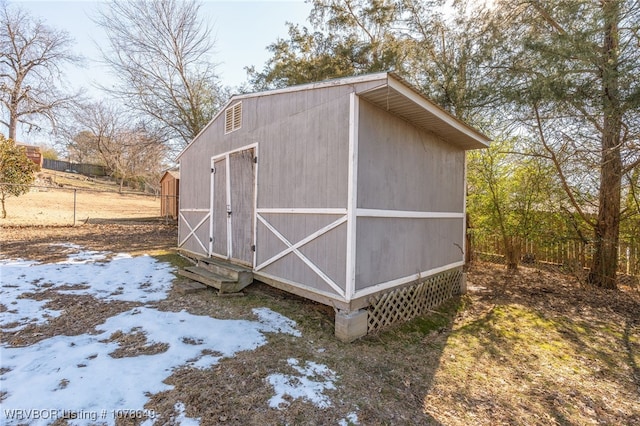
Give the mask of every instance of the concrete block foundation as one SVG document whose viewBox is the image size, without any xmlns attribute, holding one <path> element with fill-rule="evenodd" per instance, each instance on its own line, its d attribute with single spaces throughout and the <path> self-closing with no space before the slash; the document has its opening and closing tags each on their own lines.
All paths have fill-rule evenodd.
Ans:
<svg viewBox="0 0 640 426">
<path fill-rule="evenodd" d="M 458 294 L 462 295 L 467 294 L 468 289 L 467 288 L 467 273 L 462 273 L 461 279 L 460 282 L 460 293 Z"/>
<path fill-rule="evenodd" d="M 335 319 L 335 335 L 341 342 L 351 342 L 366 335 L 368 330 L 368 311 L 363 309 L 351 312 L 341 311 L 336 312 Z"/>
</svg>

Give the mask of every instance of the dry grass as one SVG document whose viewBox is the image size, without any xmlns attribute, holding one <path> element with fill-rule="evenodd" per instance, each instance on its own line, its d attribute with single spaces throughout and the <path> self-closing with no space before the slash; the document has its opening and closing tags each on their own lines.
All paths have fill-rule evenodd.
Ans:
<svg viewBox="0 0 640 426">
<path fill-rule="evenodd" d="M 107 177 L 88 177 L 81 174 L 67 172 L 63 172 L 46 169 L 42 169 L 37 175 L 36 184 L 50 184 L 50 185 L 62 188 L 70 188 L 89 189 L 99 191 L 119 192 L 119 184 L 113 180 Z"/>
<path fill-rule="evenodd" d="M 31 191 L 18 197 L 7 197 L 6 202 L 7 218 L 0 220 L 0 226 L 28 226 L 36 224 L 42 226 L 113 222 L 119 220 L 137 220 L 153 218 L 160 219 L 160 198 L 138 193 L 117 193 L 119 188 L 114 182 L 90 179 L 80 175 L 48 171 L 38 172 L 38 178 Z"/>
<path fill-rule="evenodd" d="M 345 345 L 333 337 L 333 309 L 294 297 L 257 282 L 247 288 L 241 298 L 219 298 L 209 289 L 195 291 L 183 286 L 184 278 L 177 278 L 168 299 L 156 304 L 159 309 L 205 315 L 219 318 L 254 319 L 250 309 L 266 306 L 296 321 L 303 337 L 272 334 L 266 346 L 225 359 L 210 369 L 181 368 L 166 379 L 175 389 L 150 396 L 147 406 L 169 420 L 177 400 L 185 403 L 187 416 L 200 417 L 203 425 L 222 424 L 336 424 L 355 411 L 361 425 L 402 424 L 490 425 L 499 424 L 545 425 L 550 424 L 640 424 L 640 295 L 632 291 L 607 291 L 580 287 L 568 276 L 524 268 L 517 275 L 488 264 L 476 264 L 469 270 L 469 294 L 440 306 L 436 312 Z M 153 248 L 158 258 L 179 265 L 185 261 L 170 251 L 156 248 L 175 246 L 175 228 L 152 225 L 90 225 L 73 228 L 3 228 L 3 254 L 52 261 L 58 258 L 48 247 L 53 242 L 74 242 L 91 249 L 141 252 Z M 327 391 L 333 406 L 324 410 L 297 399 L 286 410 L 269 409 L 268 402 L 274 391 L 265 379 L 272 373 L 293 373 L 286 360 L 290 358 L 324 364 L 337 373 L 336 390 Z M 49 324 L 23 329 L 20 335 L 5 333 L 1 340 L 10 344 L 27 344 L 53 334 L 92 332 L 95 325 L 127 307 L 68 296 L 50 299 L 56 307 L 66 306 L 64 313 Z M 137 333 L 110 336 L 121 346 L 112 356 L 127 356 L 164 350 Z M 120 424 L 140 424 L 140 420 L 122 419 Z"/>
</svg>

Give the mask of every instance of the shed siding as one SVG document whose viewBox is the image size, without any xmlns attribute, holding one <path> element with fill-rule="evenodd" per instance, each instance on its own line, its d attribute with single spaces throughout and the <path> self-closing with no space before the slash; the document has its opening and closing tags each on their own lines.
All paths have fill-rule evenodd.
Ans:
<svg viewBox="0 0 640 426">
<path fill-rule="evenodd" d="M 240 129 L 227 134 L 224 131 L 224 113 L 211 123 L 181 157 L 181 168 L 186 171 L 182 177 L 181 209 L 209 207 L 211 157 L 254 144 L 258 144 L 257 209 L 291 208 L 322 209 L 347 208 L 349 105 L 349 94 L 355 90 L 353 86 L 337 86 L 328 88 L 246 98 L 242 99 L 242 124 Z M 301 247 L 300 251 L 343 290 L 345 286 L 346 225 L 341 225 Z M 336 215 L 287 214 L 280 213 L 263 215 L 275 228 L 294 244 L 335 220 Z M 321 278 L 296 255 L 292 253 L 264 268 L 262 272 L 332 294 L 337 292 Z M 263 224 L 258 221 L 256 240 L 256 266 L 283 250 L 287 247 Z M 221 252 L 226 242 L 223 229 L 214 229 L 214 252 Z M 190 231 L 181 225 L 181 239 Z"/>
<path fill-rule="evenodd" d="M 260 103 L 259 110 L 264 111 L 281 110 L 290 114 L 279 120 L 268 120 L 262 124 L 269 137 L 260 137 L 264 142 L 261 146 L 260 190 L 258 196 L 258 207 L 263 208 L 325 208 L 346 207 L 347 154 L 348 150 L 347 138 L 348 130 L 348 94 L 332 98 L 321 91 L 316 91 L 296 93 L 289 95 L 294 98 L 289 101 L 283 96 L 257 99 Z M 295 103 L 300 109 L 288 110 Z"/>
<path fill-rule="evenodd" d="M 198 227 L 196 228 L 197 224 L 201 222 L 208 214 L 204 212 L 196 212 L 184 211 L 180 213 L 184 219 L 179 221 L 182 239 L 186 239 L 181 247 L 186 250 L 203 255 L 208 255 L 209 233 L 209 220 L 207 219 Z M 188 223 L 194 231 L 193 234 L 185 223 Z"/>
<path fill-rule="evenodd" d="M 190 153 L 196 151 L 200 157 L 208 158 L 255 143 L 259 145 L 259 175 L 258 208 L 325 208 L 346 207 L 346 191 L 348 142 L 348 94 L 353 90 L 348 87 L 342 86 L 321 90 L 313 90 L 242 99 L 242 127 L 238 130 L 224 135 L 224 119 L 222 115 L 206 129 L 188 151 Z"/>
<path fill-rule="evenodd" d="M 461 261 L 463 244 L 462 223 L 461 219 L 411 219 L 358 217 L 357 232 L 358 249 L 356 259 L 356 291 L 379 284 Z"/>
<path fill-rule="evenodd" d="M 189 236 L 191 229 L 197 225 L 204 217 L 210 208 L 210 189 L 211 163 L 210 158 L 203 154 L 202 147 L 194 145 L 194 149 L 185 152 L 180 162 L 181 173 L 180 192 L 180 210 L 178 222 L 178 231 L 180 247 L 186 250 L 202 255 L 208 255 L 209 231 L 210 221 L 206 220 L 195 233 L 202 244 L 198 243 L 193 235 Z M 202 210 L 196 212 L 192 210 Z"/>
<path fill-rule="evenodd" d="M 306 287 L 317 290 L 326 294 L 333 295 L 338 298 L 341 298 L 333 288 L 321 278 L 307 265 L 299 259 L 296 255 L 291 253 L 278 262 L 277 262 L 258 272 L 268 274 L 275 277 L 283 278 L 292 282 L 301 284 Z M 345 231 L 343 235 L 347 233 Z"/>
<path fill-rule="evenodd" d="M 181 199 L 180 208 L 183 209 L 206 209 L 210 208 L 210 197 L 211 157 L 204 149 L 194 149 L 189 151 L 182 157 L 180 162 L 181 174 L 181 186 L 180 191 Z M 198 145 L 196 148 L 202 148 Z"/>
<path fill-rule="evenodd" d="M 464 194 L 464 151 L 440 140 L 435 136 L 425 132 L 361 99 L 359 121 L 358 186 L 357 202 L 359 208 L 432 212 L 463 212 Z"/>
<path fill-rule="evenodd" d="M 357 203 L 359 208 L 366 209 L 436 213 L 464 213 L 464 151 L 447 144 L 436 137 L 361 99 L 359 110 L 358 177 Z M 461 261 L 463 242 L 463 218 L 444 218 L 358 217 L 356 233 L 356 291 L 369 287 Z"/>
<path fill-rule="evenodd" d="M 345 289 L 346 253 L 346 225 L 342 224 L 318 237 L 299 248 L 300 252 L 342 289 Z M 308 236 L 341 218 L 341 215 L 279 214 L 262 214 L 261 216 L 285 238 L 292 244 L 295 244 Z M 335 290 L 314 271 L 296 254 L 291 253 L 267 266 L 261 271 L 277 277 L 282 277 L 294 282 L 298 282 L 323 291 L 335 294 Z M 268 229 L 263 223 L 259 221 L 257 229 L 257 239 L 261 248 L 257 253 L 257 267 L 287 249 L 288 247 Z"/>
</svg>

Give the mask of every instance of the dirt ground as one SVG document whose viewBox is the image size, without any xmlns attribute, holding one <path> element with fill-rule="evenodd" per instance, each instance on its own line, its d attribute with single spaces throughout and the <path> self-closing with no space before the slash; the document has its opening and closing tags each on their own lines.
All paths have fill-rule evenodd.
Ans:
<svg viewBox="0 0 640 426">
<path fill-rule="evenodd" d="M 119 223 L 99 224 L 91 224 L 74 226 L 0 226 L 0 253 L 4 256 L 10 258 L 26 258 L 48 262 L 63 261 L 66 255 L 51 247 L 52 243 L 71 242 L 80 245 L 86 248 L 101 251 L 125 252 L 133 254 L 143 254 L 164 253 L 176 247 L 177 243 L 177 226 L 173 223 L 167 224 L 162 221 L 144 222 L 126 220 Z"/>
<path fill-rule="evenodd" d="M 212 289 L 189 289 L 187 279 L 177 278 L 168 298 L 156 304 L 161 309 L 222 318 L 250 318 L 253 307 L 268 307 L 296 321 L 302 338 L 273 334 L 268 343 L 254 351 L 243 352 L 208 369 L 184 368 L 175 371 L 167 380 L 175 389 L 151 396 L 146 407 L 169 418 L 176 401 L 184 401 L 188 417 L 200 417 L 203 425 L 292 424 L 335 425 L 355 412 L 361 425 L 457 425 L 640 424 L 640 292 L 631 288 L 609 291 L 579 286 L 570 276 L 523 268 L 516 274 L 490 264 L 473 264 L 468 273 L 469 294 L 454 299 L 427 315 L 348 344 L 340 343 L 333 337 L 333 310 L 255 282 L 244 290 L 244 297 L 218 297 Z M 55 262 L 62 258 L 52 247 L 52 243 L 71 242 L 93 250 L 151 254 L 178 267 L 186 262 L 171 250 L 176 244 L 176 225 L 137 222 L 90 224 L 74 227 L 0 227 L 1 256 Z M 267 402 L 273 393 L 265 379 L 271 372 L 285 370 L 289 358 L 315 361 L 326 365 L 338 374 L 335 390 L 327 391 L 334 404 L 325 410 L 298 399 L 285 410 L 269 409 Z M 130 304 L 104 303 L 87 296 L 49 295 L 56 307 L 65 311 L 49 324 L 28 327 L 18 332 L 1 334 L 4 345 L 27 345 L 56 334 L 72 335 L 90 332 L 107 317 L 131 308 Z M 126 343 L 129 351 L 148 349 L 143 338 Z M 141 420 L 121 419 L 119 424 L 140 424 Z"/>
</svg>

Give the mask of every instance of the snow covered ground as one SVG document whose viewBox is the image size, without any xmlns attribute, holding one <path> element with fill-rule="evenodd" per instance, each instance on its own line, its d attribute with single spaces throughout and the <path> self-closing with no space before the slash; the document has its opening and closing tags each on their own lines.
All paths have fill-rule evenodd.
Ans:
<svg viewBox="0 0 640 426">
<path fill-rule="evenodd" d="M 67 244 L 56 247 L 69 253 L 66 261 L 53 264 L 42 264 L 28 260 L 0 259 L 0 303 L 5 306 L 0 314 L 0 329 L 9 332 L 21 330 L 30 324 L 44 324 L 63 313 L 46 307 L 47 301 L 31 298 L 45 290 L 74 295 L 90 295 L 100 300 L 140 302 L 144 304 L 111 317 L 95 328 L 96 332 L 72 336 L 58 335 L 24 347 L 0 346 L 0 395 L 4 393 L 0 423 L 9 425 L 16 424 L 45 425 L 65 416 L 72 425 L 115 424 L 115 417 L 129 414 L 144 414 L 149 418 L 143 425 L 160 424 L 170 420 L 181 425 L 197 425 L 201 421 L 185 416 L 185 404 L 178 400 L 174 407 L 176 415 L 170 419 L 158 419 L 156 413 L 143 408 L 150 395 L 172 388 L 163 382 L 178 367 L 208 368 L 240 351 L 252 350 L 269 343 L 265 333 L 283 333 L 300 337 L 295 322 L 267 308 L 254 309 L 255 320 L 224 320 L 182 312 L 159 311 L 151 303 L 165 299 L 174 279 L 172 266 L 148 256 L 133 257 L 126 254 L 88 251 L 78 246 Z M 273 388 L 274 397 L 264 403 L 275 409 L 286 409 L 289 400 L 301 398 L 322 408 L 331 407 L 331 401 L 323 391 L 335 388 L 336 374 L 324 365 L 289 358 L 288 363 L 300 375 L 290 376 L 275 372 L 266 379 Z M 113 356 L 120 344 L 113 336 L 144 334 L 146 348 L 157 348 L 148 354 L 133 356 Z M 353 423 L 358 422 L 354 414 L 347 419 Z"/>
</svg>

